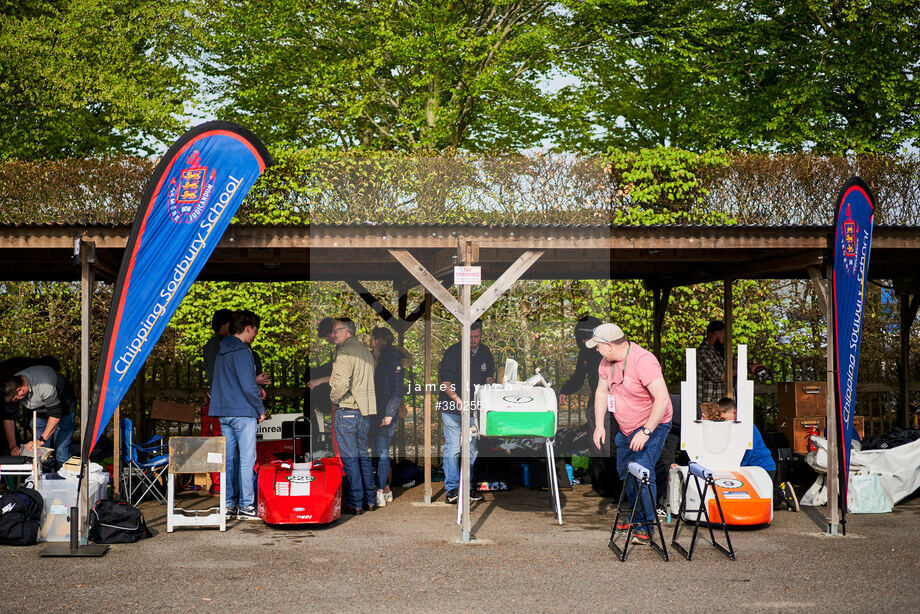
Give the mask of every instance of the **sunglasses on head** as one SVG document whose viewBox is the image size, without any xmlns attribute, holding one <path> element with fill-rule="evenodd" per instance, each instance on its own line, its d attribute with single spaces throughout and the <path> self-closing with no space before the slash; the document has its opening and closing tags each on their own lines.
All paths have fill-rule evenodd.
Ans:
<svg viewBox="0 0 920 614">
<path fill-rule="evenodd" d="M 601 327 L 596 327 L 592 332 L 593 338 L 595 338 L 607 343 L 613 343 L 616 341 L 600 336 L 597 331 Z"/>
</svg>

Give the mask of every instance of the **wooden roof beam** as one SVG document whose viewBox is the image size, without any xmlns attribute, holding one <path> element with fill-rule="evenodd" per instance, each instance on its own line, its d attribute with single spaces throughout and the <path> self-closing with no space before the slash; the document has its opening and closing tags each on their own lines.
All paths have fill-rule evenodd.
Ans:
<svg viewBox="0 0 920 614">
<path fill-rule="evenodd" d="M 771 277 L 779 273 L 789 273 L 794 272 L 801 276 L 806 275 L 808 267 L 814 267 L 823 265 L 825 259 L 823 250 L 811 250 L 806 252 L 783 258 L 776 258 L 764 257 L 750 263 L 720 267 L 716 266 L 711 266 L 707 269 L 696 274 L 683 277 L 672 277 L 664 276 L 647 280 L 648 287 L 653 288 L 677 287 L 710 282 L 723 281 L 727 279 L 753 279 L 767 276 Z"/>
</svg>

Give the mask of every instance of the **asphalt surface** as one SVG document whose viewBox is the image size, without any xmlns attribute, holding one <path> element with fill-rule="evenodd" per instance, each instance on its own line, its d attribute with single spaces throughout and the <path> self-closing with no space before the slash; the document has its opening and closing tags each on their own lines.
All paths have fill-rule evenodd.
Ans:
<svg viewBox="0 0 920 614">
<path fill-rule="evenodd" d="M 891 514 L 850 516 L 845 537 L 823 536 L 824 508 L 805 508 L 800 513 L 778 511 L 770 528 L 730 531 L 737 558 L 733 563 L 706 542 L 700 542 L 690 563 L 673 551 L 666 563 L 648 546 L 636 547 L 623 563 L 606 547 L 614 511 L 609 500 L 583 497 L 584 485 L 564 494 L 564 526 L 556 525 L 545 493 L 519 487 L 509 492 L 489 493 L 472 510 L 474 542 L 462 545 L 454 507 L 441 503 L 443 492 L 435 490 L 436 502 L 426 507 L 421 486 L 402 492 L 388 507 L 322 527 L 272 528 L 260 522 L 234 522 L 224 534 L 215 529 L 182 529 L 167 534 L 163 506 L 147 503 L 140 506 L 156 536 L 138 543 L 113 545 L 107 555 L 98 559 L 39 558 L 45 544 L 24 548 L 0 547 L 2 611 L 236 612 L 241 611 L 356 612 L 694 612 L 743 611 L 874 612 L 918 610 L 917 580 L 920 576 L 920 496 L 899 504 Z M 182 498 L 183 507 L 206 506 L 207 499 L 190 493 Z M 663 527 L 669 544 L 673 525 Z"/>
</svg>

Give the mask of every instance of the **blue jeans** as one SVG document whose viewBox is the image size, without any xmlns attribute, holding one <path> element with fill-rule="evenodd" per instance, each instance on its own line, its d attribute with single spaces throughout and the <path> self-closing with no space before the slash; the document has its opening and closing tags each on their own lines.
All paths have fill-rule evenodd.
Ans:
<svg viewBox="0 0 920 614">
<path fill-rule="evenodd" d="M 377 460 L 377 475 L 376 482 L 378 490 L 384 490 L 389 484 L 389 476 L 391 467 L 390 448 L 393 435 L 388 427 L 379 427 L 376 433 L 374 441 L 374 456 Z M 376 419 L 380 419 L 379 415 Z"/>
<path fill-rule="evenodd" d="M 52 434 L 50 440 L 46 443 L 46 447 L 52 447 L 55 451 L 55 469 L 59 470 L 65 462 L 71 458 L 71 451 L 73 434 L 75 426 L 75 413 L 70 413 L 60 419 L 55 430 Z M 35 422 L 35 429 L 37 437 L 41 437 L 47 423 L 46 419 L 36 417 Z"/>
<path fill-rule="evenodd" d="M 364 504 L 376 506 L 376 493 L 372 463 L 368 447 L 369 420 L 360 414 L 360 410 L 334 408 L 334 434 L 349 487 L 347 494 L 346 507 L 360 509 Z"/>
<path fill-rule="evenodd" d="M 228 507 L 247 507 L 254 504 L 254 468 L 256 460 L 256 443 L 257 419 L 250 417 L 219 417 L 222 435 L 226 438 L 226 484 L 222 485 L 226 492 L 226 503 Z"/>
<path fill-rule="evenodd" d="M 621 432 L 617 433 L 614 440 L 616 447 L 618 474 L 625 487 L 630 509 L 635 505 L 637 493 L 637 485 L 634 479 L 627 480 L 627 467 L 630 462 L 635 462 L 649 470 L 650 493 L 651 499 L 645 496 L 637 512 L 637 521 L 643 522 L 650 534 L 655 522 L 657 493 L 654 468 L 660 456 L 663 445 L 672 423 L 668 422 L 657 426 L 641 450 L 633 452 L 629 447 L 630 441 L 641 429 L 635 431 L 628 436 Z"/>
<path fill-rule="evenodd" d="M 461 446 L 461 414 L 455 413 L 441 412 L 444 438 L 443 464 L 445 476 L 445 491 L 458 490 L 461 476 L 460 466 Z M 470 444 L 470 482 L 473 483 L 473 465 L 477 457 L 477 438 L 473 437 Z M 474 424 L 473 412 L 470 412 L 470 425 Z M 470 488 L 471 484 L 466 484 L 466 488 Z"/>
</svg>

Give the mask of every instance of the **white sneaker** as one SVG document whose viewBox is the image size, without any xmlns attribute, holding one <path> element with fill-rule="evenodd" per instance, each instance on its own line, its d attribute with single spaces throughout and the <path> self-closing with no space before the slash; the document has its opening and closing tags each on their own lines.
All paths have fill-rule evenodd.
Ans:
<svg viewBox="0 0 920 614">
<path fill-rule="evenodd" d="M 390 492 L 384 492 L 384 497 L 386 502 L 389 503 L 393 501 L 393 495 L 392 491 L 388 491 Z"/>
<path fill-rule="evenodd" d="M 387 504 L 387 500 L 384 492 L 380 490 L 376 490 L 376 501 L 378 507 L 385 507 Z"/>
</svg>

